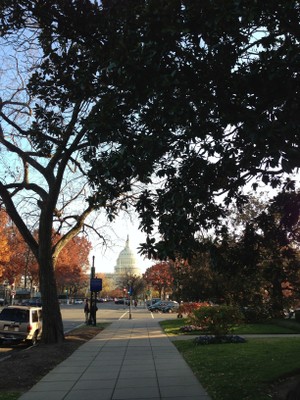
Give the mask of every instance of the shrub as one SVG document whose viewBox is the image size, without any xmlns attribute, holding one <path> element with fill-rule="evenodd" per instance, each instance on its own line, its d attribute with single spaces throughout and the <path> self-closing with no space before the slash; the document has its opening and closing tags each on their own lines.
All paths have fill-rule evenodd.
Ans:
<svg viewBox="0 0 300 400">
<path fill-rule="evenodd" d="M 206 335 L 204 336 L 200 336 L 194 339 L 194 343 L 197 345 L 218 344 L 230 343 L 234 343 L 238 344 L 241 343 L 245 343 L 246 341 L 245 339 L 239 336 L 235 335 L 222 335 L 218 336 Z"/>
<path fill-rule="evenodd" d="M 193 325 L 185 325 L 180 328 L 181 333 L 182 332 L 190 332 L 202 330 L 201 327 Z"/>
<path fill-rule="evenodd" d="M 199 326 L 204 329 L 211 334 L 218 336 L 223 335 L 227 335 L 234 326 L 242 322 L 244 318 L 239 308 L 232 306 L 221 305 L 221 306 L 206 307 L 202 307 L 193 311 L 193 313 L 190 317 L 193 325 Z"/>
<path fill-rule="evenodd" d="M 181 303 L 178 309 L 178 314 L 183 315 L 183 314 L 187 314 L 189 316 L 195 310 L 201 307 L 205 306 L 205 307 L 209 306 L 209 303 L 205 302 L 192 302 L 190 303 Z"/>
</svg>

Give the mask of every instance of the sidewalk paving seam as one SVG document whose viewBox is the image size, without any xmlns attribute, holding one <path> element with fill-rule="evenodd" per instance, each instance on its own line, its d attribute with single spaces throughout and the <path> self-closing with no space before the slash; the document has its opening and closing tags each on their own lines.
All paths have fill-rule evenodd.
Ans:
<svg viewBox="0 0 300 400">
<path fill-rule="evenodd" d="M 115 381 L 114 387 L 112 392 L 111 397 L 113 399 L 116 392 L 117 384 L 118 384 L 122 369 L 126 356 L 128 349 L 130 338 L 131 337 L 127 338 L 127 342 L 126 349 L 124 352 L 121 364 L 120 364 L 118 373 L 116 378 Z M 132 327 L 131 329 L 130 336 L 132 332 Z M 119 321 L 119 325 L 120 327 L 120 323 Z M 108 341 L 109 343 L 109 340 Z"/>
<path fill-rule="evenodd" d="M 158 373 L 157 371 L 155 359 L 154 355 L 154 351 L 153 346 L 151 340 L 149 328 L 149 324 L 147 322 L 146 327 L 147 325 L 148 338 L 151 350 L 152 357 L 154 362 L 155 372 L 156 379 L 158 391 L 159 393 L 159 397 L 162 398 L 161 388 L 160 385 L 158 377 Z"/>
</svg>

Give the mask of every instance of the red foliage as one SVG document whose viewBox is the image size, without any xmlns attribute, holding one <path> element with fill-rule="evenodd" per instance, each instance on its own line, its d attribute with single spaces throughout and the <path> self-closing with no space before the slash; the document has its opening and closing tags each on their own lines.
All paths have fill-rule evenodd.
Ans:
<svg viewBox="0 0 300 400">
<path fill-rule="evenodd" d="M 21 278 L 26 276 L 27 282 L 30 281 L 31 285 L 38 285 L 38 280 L 39 271 L 38 264 L 35 257 L 14 225 L 10 221 L 4 210 L 0 210 L 0 277 L 11 282 L 15 282 L 16 286 L 20 286 Z M 55 268 L 55 272 L 57 281 L 61 287 L 68 287 L 76 285 L 85 280 L 87 270 L 89 267 L 89 262 L 88 258 L 91 247 L 91 243 L 84 237 L 77 236 L 70 241 L 61 251 L 58 257 Z M 57 242 L 61 236 L 55 234 L 55 241 Z M 38 240 L 37 233 L 35 233 L 36 240 Z"/>
<path fill-rule="evenodd" d="M 183 315 L 181 314 L 185 314 L 189 315 L 194 312 L 193 311 L 198 309 L 202 307 L 206 307 L 211 305 L 210 304 L 206 302 L 194 302 L 190 303 L 184 303 L 180 304 L 178 311 L 178 314 Z"/>
<path fill-rule="evenodd" d="M 171 287 L 173 283 L 173 278 L 169 263 L 167 262 L 161 262 L 147 269 L 144 275 L 144 277 L 147 283 L 152 285 L 153 289 L 157 290 L 161 296 L 162 291 L 166 292 L 167 289 L 171 288 Z"/>
</svg>

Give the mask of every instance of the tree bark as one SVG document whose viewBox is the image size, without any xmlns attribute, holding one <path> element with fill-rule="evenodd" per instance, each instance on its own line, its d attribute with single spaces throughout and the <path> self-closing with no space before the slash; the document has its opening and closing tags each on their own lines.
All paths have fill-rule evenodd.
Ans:
<svg viewBox="0 0 300 400">
<path fill-rule="evenodd" d="M 37 258 L 39 265 L 39 271 L 40 289 L 42 298 L 43 312 L 43 326 L 42 341 L 48 344 L 61 343 L 64 339 L 64 334 L 62 318 L 59 304 L 56 281 L 55 274 L 55 262 L 56 258 L 53 255 L 52 230 L 52 216 L 51 207 L 47 204 L 41 214 L 39 230 L 39 246 Z"/>
<path fill-rule="evenodd" d="M 39 258 L 40 284 L 40 288 L 42 296 L 43 314 L 43 326 L 42 341 L 47 344 L 60 343 L 64 340 L 64 334 L 62 318 L 58 298 L 57 289 L 54 271 L 54 262 L 51 256 L 51 245 L 47 252 L 43 252 L 43 248 L 49 247 L 41 244 L 41 250 Z"/>
</svg>

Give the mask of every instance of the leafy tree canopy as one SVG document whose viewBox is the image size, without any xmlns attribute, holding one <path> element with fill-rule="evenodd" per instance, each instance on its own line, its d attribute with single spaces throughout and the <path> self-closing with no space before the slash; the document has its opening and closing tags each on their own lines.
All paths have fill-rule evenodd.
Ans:
<svg viewBox="0 0 300 400">
<path fill-rule="evenodd" d="M 94 116 L 88 122 L 96 128 L 90 130 L 90 140 L 95 144 L 85 155 L 91 162 L 90 177 L 102 200 L 106 190 L 115 194 L 116 186 L 122 190 L 129 190 L 135 178 L 148 185 L 136 203 L 136 208 L 140 215 L 142 229 L 150 236 L 144 248 L 149 254 L 172 255 L 179 249 L 187 255 L 195 245 L 195 237 L 201 228 L 210 228 L 222 215 L 222 207 L 235 199 L 240 206 L 245 200 L 242 189 L 253 177 L 275 188 L 284 182 L 284 176 L 299 168 L 299 20 L 300 6 L 298 1 L 281 2 L 225 1 L 196 2 L 192 1 L 139 1 L 104 2 L 104 27 L 108 33 L 103 42 L 107 52 L 94 47 L 93 54 L 99 53 L 101 61 L 109 53 L 105 70 L 98 74 L 97 87 L 102 88 L 101 82 L 110 83 L 102 94 Z M 107 149 L 106 162 L 98 163 L 97 148 L 108 128 L 113 146 Z M 163 243 L 156 243 L 150 238 L 157 221 Z M 222 204 L 215 195 L 222 195 Z M 159 180 L 159 187 L 154 185 Z"/>
<path fill-rule="evenodd" d="M 149 255 L 172 256 L 178 250 L 187 255 L 196 245 L 196 236 L 201 228 L 210 228 L 223 214 L 223 207 L 234 199 L 241 205 L 245 200 L 241 189 L 254 177 L 274 187 L 281 184 L 285 173 L 291 173 L 299 167 L 299 21 L 300 6 L 298 1 L 281 2 L 240 0 L 199 2 L 188 0 L 130 0 L 97 2 L 88 0 L 45 1 L 20 1 L 17 6 L 4 1 L 2 7 L 2 28 L 4 33 L 33 19 L 40 26 L 39 37 L 44 56 L 30 83 L 32 93 L 44 100 L 36 109 L 39 126 L 33 126 L 30 133 L 43 153 L 50 154 L 53 140 L 49 141 L 39 134 L 41 129 L 54 136 L 63 114 L 86 99 L 86 112 L 80 112 L 81 137 L 88 140 L 88 148 L 81 142 L 82 153 L 90 166 L 89 173 L 94 192 L 90 200 L 96 206 L 106 206 L 113 216 L 115 210 L 111 200 L 133 189 L 133 184 L 139 182 L 148 186 L 136 199 L 135 206 L 140 216 L 141 226 L 148 236 L 143 248 Z M 163 241 L 158 243 L 152 238 L 156 222 Z M 217 197 L 223 195 L 221 203 Z"/>
</svg>

